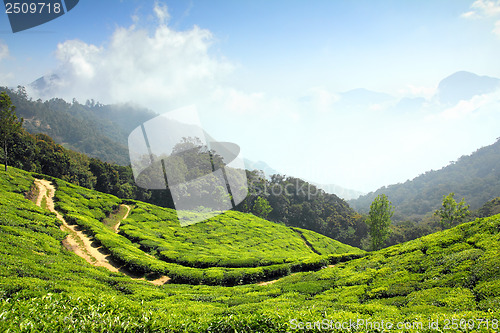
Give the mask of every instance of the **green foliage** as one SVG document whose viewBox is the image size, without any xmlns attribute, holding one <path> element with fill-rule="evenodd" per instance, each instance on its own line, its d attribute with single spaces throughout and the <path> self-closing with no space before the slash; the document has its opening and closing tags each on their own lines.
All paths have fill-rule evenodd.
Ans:
<svg viewBox="0 0 500 333">
<path fill-rule="evenodd" d="M 304 258 L 317 256 L 294 230 L 259 218 L 252 215 L 229 211 L 212 218 L 205 222 L 181 228 L 176 220 L 174 211 L 138 202 L 136 207 L 122 224 L 120 228 L 122 234 L 131 240 L 144 245 L 144 241 L 149 241 L 148 246 L 150 251 L 156 251 L 163 260 L 195 267 L 209 267 L 213 266 L 230 267 L 252 267 L 279 264 L 300 260 Z M 322 254 L 332 254 L 361 251 L 310 231 L 312 246 L 320 250 Z"/>
<path fill-rule="evenodd" d="M 134 206 L 127 219 L 121 222 L 119 235 L 106 226 L 106 217 L 117 209 L 122 200 L 110 195 L 90 190 L 59 180 L 55 180 L 57 184 L 56 199 L 56 209 L 62 212 L 67 222 L 78 224 L 96 239 L 111 256 L 113 260 L 134 274 L 165 274 L 172 278 L 172 282 L 193 284 L 230 285 L 250 283 L 263 279 L 279 277 L 294 271 L 318 269 L 328 261 L 326 255 L 348 253 L 363 253 L 362 251 L 313 232 L 303 230 L 307 235 L 309 243 L 304 242 L 300 234 L 290 228 L 261 219 L 252 215 L 233 211 L 226 212 L 202 223 L 181 227 L 174 210 L 168 209 L 137 201 L 126 201 Z M 260 270 L 259 266 L 267 266 Z"/>
<path fill-rule="evenodd" d="M 454 196 L 455 194 L 453 192 L 443 197 L 442 207 L 440 209 L 436 210 L 435 215 L 439 216 L 441 225 L 445 228 L 449 228 L 463 221 L 470 213 L 468 209 L 470 205 L 466 205 L 464 198 L 458 203 L 455 201 Z"/>
<path fill-rule="evenodd" d="M 265 219 L 269 214 L 272 210 L 271 206 L 270 206 L 268 201 L 265 198 L 261 197 L 257 197 L 253 205 L 252 211 L 255 215 Z"/>
<path fill-rule="evenodd" d="M 474 212 L 473 211 L 473 216 L 476 217 L 489 217 L 495 215 L 500 214 L 500 197 L 497 197 L 485 203 L 481 208 Z"/>
<path fill-rule="evenodd" d="M 389 227 L 391 223 L 391 218 L 394 212 L 394 209 L 392 205 L 385 195 L 386 194 L 381 194 L 375 198 L 370 207 L 369 216 L 366 222 L 370 229 L 371 243 L 372 249 L 377 250 L 383 247 L 385 241 L 388 237 L 389 233 Z"/>
<path fill-rule="evenodd" d="M 260 203 L 267 207 L 264 200 L 268 202 L 271 209 L 267 215 L 267 219 L 290 226 L 311 230 L 350 245 L 359 247 L 362 238 L 366 236 L 366 226 L 360 217 L 348 206 L 346 202 L 335 195 L 326 193 L 322 190 L 300 179 L 292 177 L 287 177 L 280 175 L 272 175 L 270 181 L 257 171 L 247 171 L 248 187 L 249 193 L 244 201 L 238 205 L 236 209 L 243 212 L 252 212 L 257 215 L 262 216 L 254 209 L 261 207 Z"/>
<path fill-rule="evenodd" d="M 7 145 L 9 140 L 12 136 L 20 131 L 24 119 L 18 120 L 17 116 L 15 112 L 15 106 L 12 105 L 12 102 L 9 96 L 6 92 L 2 91 L 0 94 L 0 142 L 4 151 L 4 159 L 5 171 L 7 171 L 8 157 L 8 147 Z"/>
<path fill-rule="evenodd" d="M 189 242 L 193 252 L 207 240 L 210 244 L 203 251 L 216 245 L 215 238 L 225 242 L 236 236 L 217 231 L 231 221 L 242 230 L 252 226 L 259 237 L 267 237 L 267 221 L 235 211 L 221 219 L 177 229 L 174 211 L 138 202 L 130 202 L 136 205 L 125 225 L 143 226 L 144 235 L 156 232 L 155 238 L 141 238 L 142 233 L 136 232 L 137 239 L 132 240 L 113 233 L 101 221 L 103 210 L 110 212 L 121 202 L 118 198 L 82 188 L 57 180 L 58 205 L 65 213 L 113 248 L 138 270 L 167 270 L 174 281 L 160 287 L 91 265 L 62 247 L 61 240 L 67 235 L 59 229 L 59 222 L 54 215 L 36 206 L 25 197 L 33 182 L 31 174 L 12 168 L 9 173 L 0 172 L 0 331 L 39 332 L 279 332 L 294 330 L 298 320 L 312 327 L 303 331 L 314 331 L 313 325 L 326 319 L 328 323 L 364 320 L 416 323 L 421 322 L 423 326 L 405 331 L 437 332 L 427 324 L 438 321 L 441 330 L 490 332 L 498 330 L 500 311 L 500 215 L 480 219 L 437 233 L 371 253 L 316 255 L 305 245 L 304 238 L 318 251 L 333 251 L 327 240 L 307 230 L 282 228 L 279 232 L 291 244 L 302 242 L 295 253 L 308 250 L 310 254 L 307 258 L 280 264 L 234 268 L 219 266 L 204 268 L 187 267 L 153 258 L 138 248 L 143 240 L 146 248 L 153 249 L 163 230 L 184 231 L 182 242 Z M 268 285 L 249 284 L 241 285 L 239 281 L 256 282 L 285 276 Z M 304 268 L 318 268 L 328 264 L 335 266 L 307 272 L 297 272 Z M 352 331 L 377 331 L 362 327 Z M 215 285 L 222 280 L 232 287 Z M 464 327 L 473 318 L 475 327 Z M 450 327 L 454 329 L 443 329 L 447 320 Z M 233 251 L 227 248 L 227 256 Z"/>
<path fill-rule="evenodd" d="M 69 103 L 57 97 L 44 102 L 42 100 L 34 101 L 28 98 L 22 88 L 15 91 L 7 88 L 0 88 L 10 96 L 18 114 L 26 119 L 24 126 L 28 132 L 35 134 L 42 133 L 57 139 L 58 144 L 64 144 L 68 148 L 88 155 L 110 163 L 117 163 L 124 166 L 129 163 L 127 147 L 127 138 L 130 132 L 136 127 L 155 116 L 153 112 L 126 104 L 120 105 L 104 105 L 90 101 L 84 105 L 77 102 Z"/>
<path fill-rule="evenodd" d="M 478 209 L 486 202 L 498 196 L 500 192 L 500 167 L 500 137 L 496 142 L 488 146 L 480 148 L 470 155 L 462 157 L 439 170 L 433 170 L 426 172 L 411 180 L 381 188 L 373 192 L 354 200 L 350 200 L 349 204 L 358 211 L 364 213 L 368 212 L 370 204 L 377 195 L 384 193 L 390 198 L 395 206 L 395 218 L 401 219 L 412 216 L 421 220 L 425 214 L 432 213 L 441 206 L 443 196 L 453 192 L 462 197 L 469 203 L 472 209 Z"/>
</svg>

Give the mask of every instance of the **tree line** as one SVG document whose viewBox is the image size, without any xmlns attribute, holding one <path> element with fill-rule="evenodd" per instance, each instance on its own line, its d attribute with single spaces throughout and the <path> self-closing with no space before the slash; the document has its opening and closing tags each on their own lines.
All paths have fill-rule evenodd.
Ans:
<svg viewBox="0 0 500 333">
<path fill-rule="evenodd" d="M 346 244 L 365 249 L 374 249 L 403 242 L 423 236 L 465 220 L 468 215 L 464 210 L 465 202 L 453 204 L 453 196 L 442 199 L 450 209 L 439 214 L 427 216 L 426 223 L 406 218 L 392 223 L 391 219 L 394 209 L 387 196 L 377 196 L 372 202 L 372 207 L 367 215 L 358 214 L 342 199 L 333 194 L 329 194 L 298 178 L 276 175 L 266 178 L 261 171 L 247 171 L 248 193 L 245 199 L 236 206 L 236 210 L 256 215 L 274 222 L 315 231 Z M 91 189 L 114 195 L 118 197 L 142 201 L 169 208 L 175 208 L 169 190 L 150 190 L 139 187 L 135 182 L 131 166 L 124 166 L 106 162 L 65 148 L 54 141 L 50 136 L 41 133 L 31 134 L 23 126 L 23 119 L 16 116 L 16 110 L 7 92 L 2 92 L 0 98 L 1 120 L 0 124 L 1 142 L 0 157 L 6 167 L 11 166 L 28 171 L 46 174 Z M 498 205 L 491 203 L 480 212 L 472 214 L 469 218 L 483 214 L 497 210 Z M 459 209 L 460 216 L 455 220 L 451 219 L 446 226 L 442 222 L 445 215 L 452 216 L 453 209 Z M 190 159 L 202 158 L 201 155 L 191 154 Z M 203 174 L 202 170 L 193 170 L 194 174 Z M 190 162 L 190 166 L 202 163 Z"/>
</svg>

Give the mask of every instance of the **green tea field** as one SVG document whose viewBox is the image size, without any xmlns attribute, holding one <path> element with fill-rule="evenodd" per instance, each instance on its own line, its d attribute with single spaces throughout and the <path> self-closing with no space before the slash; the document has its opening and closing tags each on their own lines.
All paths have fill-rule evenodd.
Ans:
<svg viewBox="0 0 500 333">
<path fill-rule="evenodd" d="M 500 306 L 500 215 L 477 220 L 409 242 L 367 253 L 307 230 L 286 227 L 248 214 L 230 211 L 204 222 L 181 228 L 173 211 L 137 201 L 124 200 L 48 177 L 11 168 L 8 173 L 0 172 L 0 332 L 274 332 L 299 331 L 351 331 L 370 332 L 395 330 L 412 332 L 461 331 L 499 331 Z M 84 234 L 116 271 L 89 261 L 66 248 L 64 242 L 71 234 L 71 230 L 61 229 L 62 221 L 48 209 L 47 199 L 36 205 L 38 194 L 34 179 L 44 177 L 55 185 L 55 209 L 73 229 Z M 160 285 L 150 283 L 162 276 L 170 278 Z M 121 204 L 131 208 L 129 214 Z"/>
</svg>

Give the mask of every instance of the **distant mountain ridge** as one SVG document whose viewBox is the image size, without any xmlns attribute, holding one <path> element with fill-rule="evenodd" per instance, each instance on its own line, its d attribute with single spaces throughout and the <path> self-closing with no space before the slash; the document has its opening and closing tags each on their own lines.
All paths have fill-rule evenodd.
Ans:
<svg viewBox="0 0 500 333">
<path fill-rule="evenodd" d="M 305 180 L 309 183 L 324 191 L 329 194 L 333 194 L 345 200 L 355 199 L 362 195 L 367 193 L 359 191 L 345 188 L 335 184 L 322 184 Z M 272 168 L 266 163 L 262 161 L 254 162 L 248 159 L 244 159 L 246 169 L 250 171 L 255 170 L 262 171 L 268 180 L 272 175 L 283 174 L 277 170 Z"/>
<path fill-rule="evenodd" d="M 313 182 L 310 183 L 312 184 L 323 190 L 327 193 L 334 194 L 344 199 L 345 200 L 350 200 L 359 198 L 362 195 L 366 194 L 365 192 L 357 191 L 358 190 L 347 189 L 341 186 L 334 184 L 321 184 Z"/>
<path fill-rule="evenodd" d="M 70 149 L 84 153 L 91 157 L 95 157 L 107 162 L 112 162 L 122 165 L 129 165 L 127 139 L 131 130 L 157 115 L 155 113 L 147 109 L 127 104 L 105 105 L 91 101 L 81 104 L 77 102 L 69 103 L 61 99 L 54 98 L 44 102 L 40 100 L 35 101 L 30 99 L 22 89 L 17 91 L 6 88 L 0 88 L 7 92 L 16 108 L 17 115 L 24 118 L 24 126 L 28 132 L 35 134 L 40 133 L 46 134 L 53 138 L 56 142 Z"/>
<path fill-rule="evenodd" d="M 447 77 L 440 82 L 438 86 L 438 90 L 436 96 L 440 103 L 453 105 L 457 103 L 461 100 L 467 100 L 477 95 L 490 93 L 500 88 L 500 79 L 487 76 L 481 76 L 465 71 L 459 71 Z"/>
<path fill-rule="evenodd" d="M 406 216 L 418 215 L 420 216 L 433 211 L 440 207 L 444 195 L 454 192 L 459 201 L 463 196 L 472 209 L 479 209 L 485 202 L 500 196 L 500 138 L 493 144 L 479 149 L 470 155 L 461 157 L 456 161 L 437 171 L 430 171 L 404 183 L 396 184 L 381 188 L 357 199 L 348 201 L 351 206 L 359 212 L 366 213 L 373 199 L 380 194 L 386 194 L 396 208 L 396 212 Z"/>
</svg>

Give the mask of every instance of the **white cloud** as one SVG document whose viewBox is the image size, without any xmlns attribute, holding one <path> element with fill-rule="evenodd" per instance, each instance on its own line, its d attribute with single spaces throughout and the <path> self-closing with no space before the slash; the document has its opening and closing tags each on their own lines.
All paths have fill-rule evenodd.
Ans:
<svg viewBox="0 0 500 333">
<path fill-rule="evenodd" d="M 469 11 L 467 12 L 462 14 L 461 16 L 462 18 L 471 19 L 479 18 L 479 15 L 474 11 Z"/>
<path fill-rule="evenodd" d="M 304 95 L 301 98 L 303 111 L 310 113 L 316 111 L 322 113 L 328 113 L 334 110 L 334 104 L 338 102 L 340 98 L 339 94 L 328 90 L 327 88 L 319 86 L 315 86 L 317 87 L 312 87 L 306 90 Z"/>
<path fill-rule="evenodd" d="M 500 0 L 492 1 L 494 0 L 476 0 L 471 6 L 472 10 L 462 14 L 461 17 L 468 19 L 493 19 L 500 16 Z M 492 31 L 494 34 L 500 37 L 500 20 L 496 20 L 494 24 L 494 28 Z"/>
<path fill-rule="evenodd" d="M 9 66 L 3 66 L 2 64 L 3 60 L 9 59 L 11 57 L 8 46 L 1 41 L 0 42 L 0 85 L 4 86 L 8 86 L 12 84 L 13 84 L 13 80 L 15 77 L 13 73 L 8 71 Z"/>
<path fill-rule="evenodd" d="M 454 120 L 465 119 L 468 117 L 479 113 L 483 107 L 488 113 L 492 108 L 497 108 L 500 102 L 500 90 L 492 93 L 487 94 L 477 95 L 468 100 L 462 100 L 452 107 L 443 110 L 439 113 L 435 115 L 428 116 L 427 119 L 430 120 L 436 119 L 449 120 Z"/>
<path fill-rule="evenodd" d="M 500 37 L 500 20 L 499 20 L 495 22 L 494 28 L 492 32 L 498 36 Z"/>
<path fill-rule="evenodd" d="M 170 17 L 167 6 L 157 1 L 155 1 L 154 10 L 154 12 L 158 19 L 162 24 L 164 24 L 168 21 Z"/>
<path fill-rule="evenodd" d="M 57 46 L 56 57 L 65 65 L 64 69 L 70 72 L 66 74 L 75 76 L 82 80 L 90 80 L 94 78 L 96 74 L 96 69 L 98 69 L 99 61 L 104 50 L 93 45 L 89 45 L 79 40 L 71 40 Z"/>
<path fill-rule="evenodd" d="M 0 60 L 7 58 L 9 55 L 9 51 L 8 46 L 0 41 Z"/>
<path fill-rule="evenodd" d="M 437 86 L 417 86 L 409 84 L 405 88 L 398 90 L 398 95 L 405 97 L 422 97 L 428 99 L 435 95 L 437 91 Z"/>
<path fill-rule="evenodd" d="M 486 0 L 476 0 L 470 7 L 474 9 L 473 12 L 480 16 L 484 16 L 489 17 L 496 16 L 500 15 L 500 1 Z"/>
<path fill-rule="evenodd" d="M 213 91 L 212 97 L 212 101 L 217 104 L 223 105 L 224 108 L 228 111 L 232 113 L 236 113 L 241 114 L 251 112 L 256 112 L 263 103 L 265 103 L 264 97 L 265 97 L 263 93 L 247 93 L 237 90 L 233 88 L 225 87 L 227 88 L 220 87 Z"/>
<path fill-rule="evenodd" d="M 208 97 L 226 75 L 232 71 L 233 66 L 226 60 L 217 58 L 211 55 L 210 49 L 214 39 L 210 31 L 195 26 L 188 30 L 182 31 L 173 30 L 165 23 L 169 17 L 167 7 L 156 2 L 154 9 L 158 22 L 155 28 L 151 30 L 140 27 L 137 19 L 131 27 L 118 27 L 105 45 L 101 46 L 92 45 L 79 40 L 69 40 L 59 44 L 55 53 L 59 63 L 58 68 L 54 71 L 61 79 L 52 94 L 70 100 L 75 97 L 82 102 L 92 98 L 104 103 L 124 102 L 131 101 L 151 108 L 160 113 L 176 107 L 194 103 L 198 100 Z M 47 98 L 52 96 L 40 96 Z"/>
</svg>

